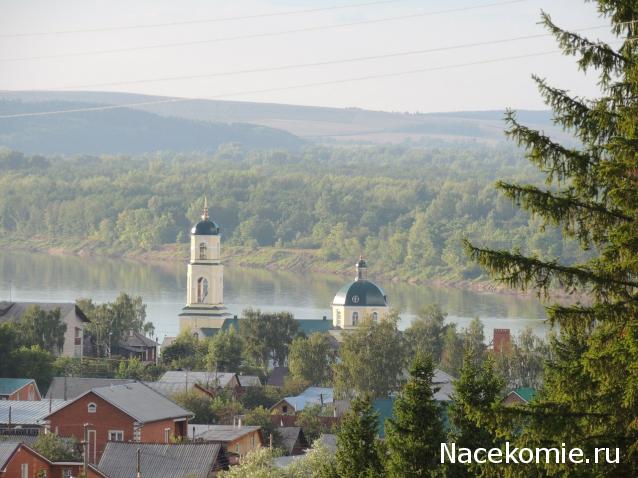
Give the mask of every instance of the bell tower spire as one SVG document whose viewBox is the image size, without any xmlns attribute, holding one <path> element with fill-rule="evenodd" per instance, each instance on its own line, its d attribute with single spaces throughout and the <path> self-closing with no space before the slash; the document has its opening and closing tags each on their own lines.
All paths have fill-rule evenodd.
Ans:
<svg viewBox="0 0 638 478">
<path fill-rule="evenodd" d="M 207 198 L 205 195 L 204 201 L 204 205 L 201 218 L 203 219 L 201 220 L 208 220 L 209 218 L 209 210 L 207 202 Z"/>
</svg>

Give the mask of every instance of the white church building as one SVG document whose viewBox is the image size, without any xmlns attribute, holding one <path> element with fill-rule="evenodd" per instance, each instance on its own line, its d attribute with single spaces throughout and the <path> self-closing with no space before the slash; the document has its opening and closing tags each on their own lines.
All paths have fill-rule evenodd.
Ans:
<svg viewBox="0 0 638 478">
<path fill-rule="evenodd" d="M 221 240 L 220 227 L 209 218 L 208 206 L 205 200 L 203 213 L 199 222 L 191 229 L 190 252 L 190 259 L 187 271 L 187 296 L 186 305 L 180 314 L 180 330 L 221 329 L 225 320 L 231 317 L 224 305 L 223 283 L 223 265 L 221 261 Z"/>
</svg>

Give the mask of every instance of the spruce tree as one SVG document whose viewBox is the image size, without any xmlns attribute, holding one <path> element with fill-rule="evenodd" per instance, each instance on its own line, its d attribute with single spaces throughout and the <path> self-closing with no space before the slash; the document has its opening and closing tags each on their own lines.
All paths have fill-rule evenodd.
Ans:
<svg viewBox="0 0 638 478">
<path fill-rule="evenodd" d="M 394 478 L 431 477 L 443 476 L 440 461 L 440 444 L 445 442 L 441 407 L 435 400 L 432 386 L 434 373 L 432 360 L 430 356 L 417 355 L 411 367 L 409 380 L 404 386 L 394 405 L 394 418 L 386 420 L 386 441 L 387 447 L 386 476 Z"/>
<path fill-rule="evenodd" d="M 374 478 L 383 476 L 382 471 L 382 466 L 377 436 L 378 430 L 378 414 L 374 411 L 371 400 L 367 397 L 352 400 L 351 409 L 345 416 L 337 436 L 336 466 L 339 478 Z"/>
<path fill-rule="evenodd" d="M 493 406 L 498 402 L 503 385 L 503 380 L 497 375 L 494 359 L 489 356 L 483 361 L 481 350 L 467 349 L 464 354 L 460 377 L 454 384 L 454 391 L 451 404 L 448 410 L 451 427 L 449 438 L 449 443 L 455 443 L 457 447 L 469 448 L 473 450 L 479 448 L 490 448 L 498 446 L 495 430 L 495 419 Z M 480 476 L 480 466 L 474 465 L 457 464 L 450 464 L 447 475 L 450 478 L 471 477 Z"/>
<path fill-rule="evenodd" d="M 508 135 L 527 149 L 527 157 L 546 175 L 547 187 L 499 182 L 498 187 L 512 200 L 543 220 L 546 225 L 560 226 L 565 236 L 577 239 L 582 248 L 591 250 L 592 259 L 580 264 L 562 263 L 559 258 L 531 256 L 521 251 L 502 251 L 465 244 L 471 257 L 506 284 L 516 288 L 535 288 L 540 295 L 547 295 L 552 287 L 558 286 L 568 292 L 586 294 L 589 301 L 567 305 L 553 305 L 548 308 L 548 317 L 551 323 L 559 326 L 559 334 L 552 344 L 552 358 L 545 371 L 545 384 L 538 401 L 520 413 L 520 422 L 510 425 L 511 438 L 528 445 L 580 447 L 591 458 L 595 447 L 619 448 L 621 455 L 618 463 L 542 466 L 543 474 L 551 476 L 598 477 L 638 476 L 638 297 L 638 43 L 636 39 L 638 24 L 638 2 L 634 0 L 597 0 L 598 12 L 609 21 L 618 41 L 610 44 L 591 40 L 579 34 L 561 29 L 543 12 L 542 21 L 567 55 L 575 56 L 580 70 L 598 74 L 601 97 L 592 99 L 572 96 L 566 90 L 549 85 L 544 79 L 535 78 L 543 98 L 553 111 L 555 122 L 577 137 L 576 146 L 562 144 L 543 133 L 520 124 L 512 111 L 507 114 Z M 529 476 L 530 470 L 522 467 L 519 476 Z"/>
</svg>

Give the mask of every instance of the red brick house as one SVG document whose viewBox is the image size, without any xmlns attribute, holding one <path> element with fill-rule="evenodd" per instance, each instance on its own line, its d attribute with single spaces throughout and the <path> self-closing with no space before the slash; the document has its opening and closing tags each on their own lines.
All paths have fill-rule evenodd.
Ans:
<svg viewBox="0 0 638 478">
<path fill-rule="evenodd" d="M 66 478 L 70 476 L 78 476 L 82 468 L 82 463 L 74 462 L 52 462 L 28 446 L 23 443 L 13 442 L 0 442 L 0 478 L 30 478 L 35 477 L 58 478 Z"/>
<path fill-rule="evenodd" d="M 41 400 L 41 395 L 36 383 L 33 379 L 25 378 L 0 378 L 0 400 L 7 400 L 26 401 Z"/>
<path fill-rule="evenodd" d="M 139 381 L 126 384 L 95 388 L 75 398 L 46 417 L 49 429 L 63 437 L 83 438 L 85 425 L 87 434 L 89 463 L 97 463 L 108 441 L 158 443 L 169 443 L 175 439 L 186 437 L 188 421 L 194 415 Z"/>
</svg>

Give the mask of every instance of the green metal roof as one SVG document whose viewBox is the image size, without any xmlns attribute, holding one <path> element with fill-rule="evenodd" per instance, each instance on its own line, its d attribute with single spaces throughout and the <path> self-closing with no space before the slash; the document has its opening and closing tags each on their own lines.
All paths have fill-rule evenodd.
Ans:
<svg viewBox="0 0 638 478">
<path fill-rule="evenodd" d="M 536 395 L 536 391 L 534 388 L 528 387 L 521 387 L 516 389 L 513 391 L 517 394 L 527 402 L 531 402 L 535 395 Z"/>
<path fill-rule="evenodd" d="M 333 328 L 331 320 L 301 319 L 295 319 L 299 326 L 299 330 L 303 332 L 307 336 L 315 332 L 327 332 Z"/>
<path fill-rule="evenodd" d="M 220 227 L 214 222 L 208 219 L 203 219 L 194 226 L 191 230 L 191 235 L 219 235 L 220 231 Z"/>
<path fill-rule="evenodd" d="M 385 420 L 393 417 L 393 410 L 395 399 L 394 397 L 384 399 L 375 399 L 373 402 L 373 408 L 378 414 L 378 431 L 379 437 L 384 438 L 385 436 Z"/>
<path fill-rule="evenodd" d="M 26 378 L 0 378 L 0 395 L 9 395 L 31 382 L 34 380 Z"/>
<path fill-rule="evenodd" d="M 380 307 L 387 306 L 387 298 L 382 289 L 372 282 L 364 279 L 354 281 L 344 286 L 338 291 L 333 300 L 333 305 L 358 306 L 378 306 Z"/>
</svg>

